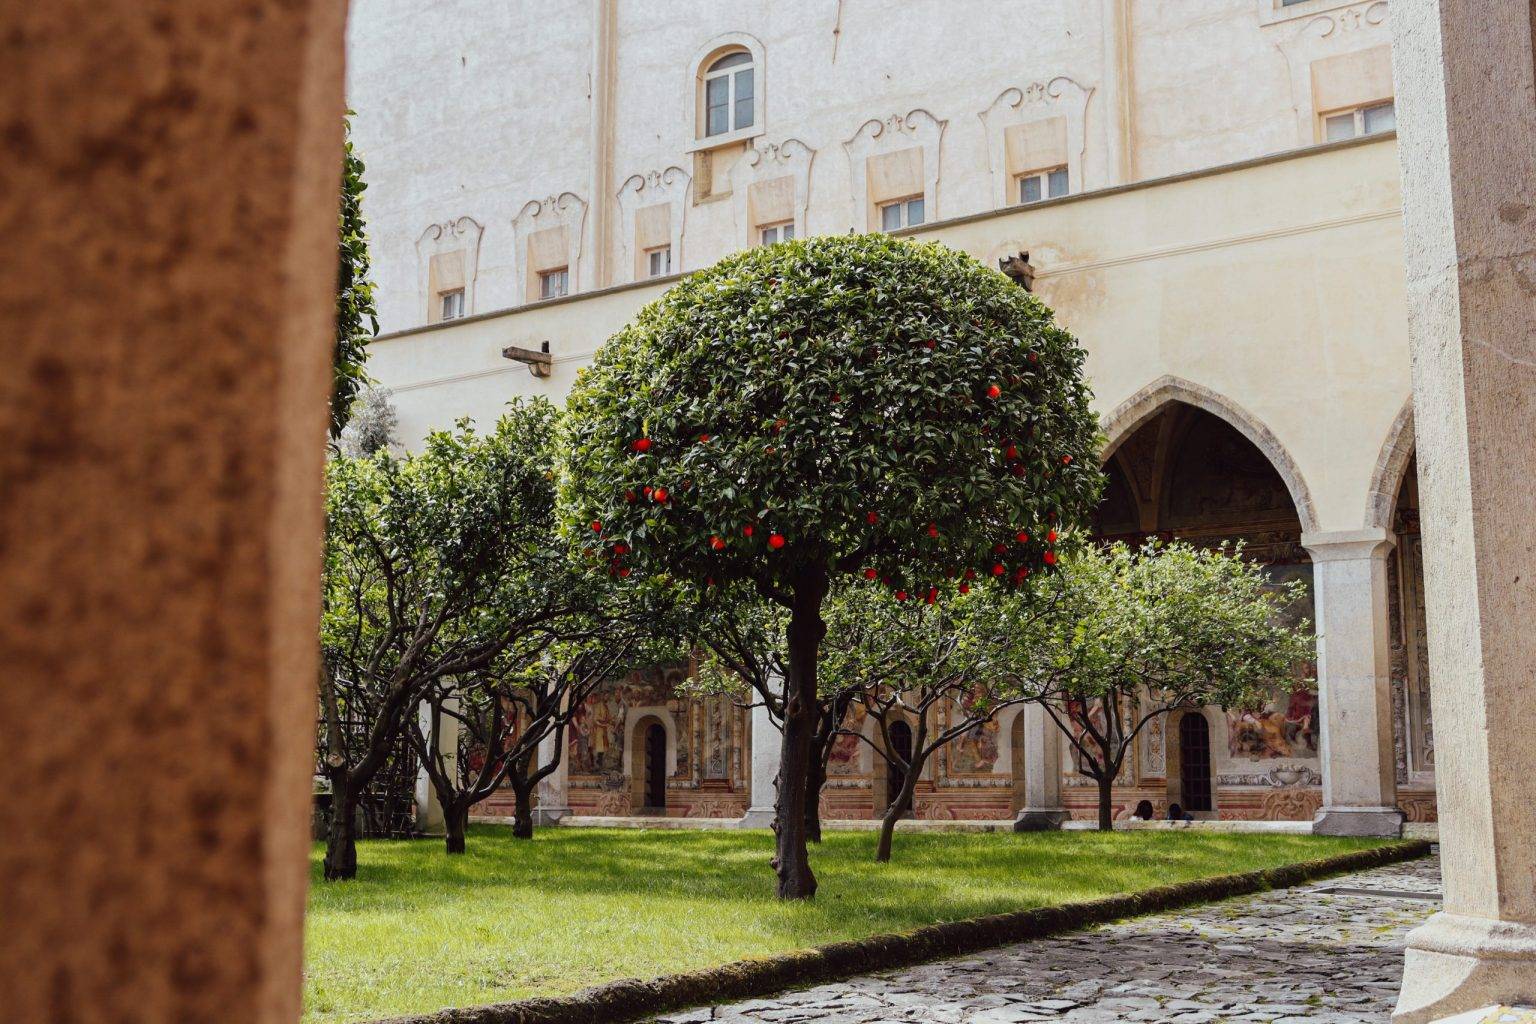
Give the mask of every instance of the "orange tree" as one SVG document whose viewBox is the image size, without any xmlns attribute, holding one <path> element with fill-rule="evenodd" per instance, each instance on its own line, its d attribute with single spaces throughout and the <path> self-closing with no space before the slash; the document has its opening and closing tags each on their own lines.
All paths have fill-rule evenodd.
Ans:
<svg viewBox="0 0 1536 1024">
<path fill-rule="evenodd" d="M 1082 373 L 1083 351 L 1039 300 L 966 254 L 938 245 L 868 235 L 802 240 L 740 252 L 678 283 L 608 341 L 572 389 L 565 426 L 562 513 L 588 558 L 618 578 L 664 575 L 703 591 L 743 580 L 789 611 L 781 767 L 775 820 L 778 891 L 782 898 L 809 898 L 816 889 L 806 847 L 806 784 L 816 723 L 818 650 L 825 633 L 822 604 L 837 577 L 858 576 L 883 582 L 899 600 L 935 601 L 980 579 L 1005 585 L 1055 564 L 1054 532 L 1086 516 L 1098 496 L 1097 431 Z"/>
</svg>

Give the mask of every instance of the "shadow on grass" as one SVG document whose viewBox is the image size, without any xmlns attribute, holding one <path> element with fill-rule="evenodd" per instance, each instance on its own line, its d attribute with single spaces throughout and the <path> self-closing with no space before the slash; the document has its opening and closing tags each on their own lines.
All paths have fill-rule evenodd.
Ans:
<svg viewBox="0 0 1536 1024">
<path fill-rule="evenodd" d="M 852 904 L 893 931 L 929 923 L 1118 893 L 1210 874 L 1246 871 L 1374 845 L 1368 841 L 1341 844 L 1300 836 L 1142 832 L 1101 834 L 1071 833 L 905 835 L 898 837 L 894 861 L 884 866 L 873 861 L 876 838 L 872 833 L 832 833 L 811 855 L 821 885 L 815 905 Z M 505 827 L 474 826 L 464 856 L 446 857 L 438 840 L 368 842 L 360 845 L 358 880 L 339 884 L 316 881 L 312 899 L 317 907 L 336 912 L 424 910 L 461 901 L 470 889 L 481 898 L 515 899 L 517 890 L 535 890 L 542 899 L 568 894 L 611 898 L 638 912 L 640 900 L 765 904 L 777 908 L 770 832 L 707 832 L 577 829 L 544 829 L 530 841 L 513 840 Z"/>
</svg>

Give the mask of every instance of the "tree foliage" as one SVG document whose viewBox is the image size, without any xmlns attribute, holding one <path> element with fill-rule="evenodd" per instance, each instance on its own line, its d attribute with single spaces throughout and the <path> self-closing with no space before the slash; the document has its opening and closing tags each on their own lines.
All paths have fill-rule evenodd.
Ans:
<svg viewBox="0 0 1536 1024">
<path fill-rule="evenodd" d="M 430 435 L 420 453 L 397 458 L 384 451 L 364 459 L 334 458 L 328 464 L 321 694 L 327 726 L 325 760 L 337 807 L 326 862 L 326 877 L 351 877 L 356 871 L 350 809 L 413 719 L 421 700 L 436 683 L 487 671 L 528 636 L 546 629 L 586 598 L 572 585 L 569 555 L 555 532 L 552 442 L 557 413 L 546 401 L 516 402 L 489 433 L 479 434 L 468 422 Z M 338 726 L 343 718 L 367 723 L 366 735 L 358 741 Z"/>
<path fill-rule="evenodd" d="M 1055 592 L 1047 614 L 1039 615 L 1016 601 L 1001 606 L 1020 641 L 1013 669 L 1019 689 L 1035 693 L 1072 746 L 1082 771 L 1100 784 L 1100 828 L 1110 828 L 1111 790 L 1138 735 L 1151 720 L 1175 710 L 1213 705 L 1248 708 L 1266 704 L 1275 686 L 1305 685 L 1299 670 L 1312 656 L 1312 640 L 1306 624 L 1288 625 L 1284 614 L 1304 593 L 1301 582 L 1272 584 L 1262 565 L 1242 557 L 1240 550 L 1196 548 L 1185 544 L 1149 545 L 1139 550 L 1118 544 L 1105 548 L 1086 548 L 1067 557 L 1052 584 Z"/>
<path fill-rule="evenodd" d="M 572 517 L 618 566 L 640 573 L 666 572 L 699 584 L 749 579 L 787 607 L 798 568 L 813 563 L 844 574 L 873 571 L 893 589 L 919 598 L 968 570 L 985 577 L 1041 568 L 1052 523 L 1078 519 L 1094 506 L 1100 482 L 1095 456 L 1096 425 L 1081 374 L 1083 351 L 1039 300 L 962 253 L 937 245 L 872 236 L 821 238 L 747 250 L 687 278 L 649 306 L 606 344 L 572 391 L 565 497 Z"/>
<path fill-rule="evenodd" d="M 1035 599 L 1036 581 L 1027 586 L 1008 590 L 989 585 L 941 604 L 897 600 L 884 589 L 868 584 L 847 586 L 828 602 L 828 637 L 822 649 L 822 683 L 824 690 L 849 694 L 875 724 L 876 737 L 849 731 L 886 765 L 888 778 L 900 778 L 903 785 L 887 793 L 876 859 L 890 860 L 895 823 L 912 810 L 916 783 L 932 756 L 961 736 L 992 719 L 1003 710 L 1039 695 L 1028 687 L 1031 680 L 1008 670 L 1028 653 L 1022 646 L 1036 620 L 1049 613 L 1048 606 Z M 892 741 L 892 728 L 900 721 L 912 731 L 909 751 Z M 998 601 L 1008 602 L 1013 616 L 999 615 Z"/>
<path fill-rule="evenodd" d="M 345 134 L 339 212 L 338 275 L 330 425 L 331 438 L 337 439 L 346 425 L 356 398 L 369 381 L 365 368 L 368 344 L 378 331 L 373 285 L 369 278 L 370 263 L 367 244 L 366 227 L 362 211 L 362 195 L 367 186 L 363 179 L 364 165 L 350 139 L 350 112 L 344 123 Z"/>
<path fill-rule="evenodd" d="M 1082 376 L 1083 351 L 1040 301 L 963 253 L 940 246 L 869 235 L 795 241 L 741 252 L 679 282 L 606 343 L 570 393 L 562 496 L 567 518 L 589 556 L 617 577 L 667 575 L 701 589 L 743 582 L 788 610 L 784 732 L 776 831 L 780 896 L 807 897 L 816 890 L 805 847 L 805 779 L 812 760 L 822 602 L 834 580 L 858 575 L 881 580 L 898 598 L 937 601 L 942 591 L 968 589 L 977 577 L 1019 582 L 1054 562 L 1053 533 L 1090 512 L 1100 488 L 1095 422 Z"/>
</svg>

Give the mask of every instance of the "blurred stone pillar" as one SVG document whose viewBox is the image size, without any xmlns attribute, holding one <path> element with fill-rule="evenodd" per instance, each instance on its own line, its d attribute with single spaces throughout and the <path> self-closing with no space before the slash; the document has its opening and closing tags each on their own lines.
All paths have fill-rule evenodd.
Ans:
<svg viewBox="0 0 1536 1024">
<path fill-rule="evenodd" d="M 1312 825 L 1315 834 L 1354 836 L 1401 836 L 1404 814 L 1397 808 L 1392 716 L 1386 558 L 1394 541 L 1383 528 L 1305 535 L 1301 538 L 1313 561 L 1313 590 L 1316 627 L 1323 804 Z"/>
<path fill-rule="evenodd" d="M 1024 718 L 1023 732 L 1024 750 L 1013 754 L 1025 758 L 1025 802 L 1014 822 L 1014 831 L 1038 831 L 1059 829 L 1069 817 L 1061 798 L 1061 741 L 1059 727 L 1041 704 L 1034 701 L 1024 704 L 1021 714 Z"/>
<path fill-rule="evenodd" d="M 314 761 L 323 463 L 334 314 L 345 4 L 323 0 L 60 0 L 5 4 L 0 106 L 5 142 L 0 167 L 0 349 L 0 719 L 5 725 L 7 787 L 27 810 L 0 837 L 0 984 L 6 1020 L 278 1024 L 299 1019 L 302 933 Z"/>
<path fill-rule="evenodd" d="M 1536 113 L 1532 5 L 1514 0 L 1417 0 L 1393 5 L 1391 12 L 1403 182 L 1408 307 L 1421 507 L 1444 899 L 1443 910 L 1408 937 L 1403 986 L 1394 1021 L 1415 1024 L 1496 1003 L 1536 1003 L 1536 474 Z"/>
<path fill-rule="evenodd" d="M 782 733 L 760 696 L 754 695 L 755 702 L 751 709 L 751 744 L 750 805 L 739 825 L 744 828 L 769 828 L 775 817 L 776 795 L 782 748 Z"/>
</svg>

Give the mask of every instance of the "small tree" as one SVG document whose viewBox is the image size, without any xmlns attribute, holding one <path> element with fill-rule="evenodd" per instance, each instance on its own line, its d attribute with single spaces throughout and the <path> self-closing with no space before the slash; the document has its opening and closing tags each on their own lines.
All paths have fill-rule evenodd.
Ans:
<svg viewBox="0 0 1536 1024">
<path fill-rule="evenodd" d="M 1014 621 L 1019 635 L 1030 637 L 1015 664 L 1019 688 L 1033 693 L 1071 744 L 1083 772 L 1098 783 L 1100 831 L 1112 829 L 1112 788 L 1137 737 L 1149 722 L 1172 711 L 1214 705 L 1251 707 L 1267 701 L 1269 688 L 1282 681 L 1294 683 L 1313 646 L 1305 624 L 1286 626 L 1281 612 L 1302 595 L 1300 581 L 1276 587 L 1259 564 L 1226 550 L 1199 549 L 1181 544 L 1133 549 L 1119 543 L 1106 549 L 1088 549 L 1067 558 L 1054 582 L 1059 589 L 1047 615 Z"/>
<path fill-rule="evenodd" d="M 1003 599 L 1013 607 L 1014 617 L 998 615 L 995 588 L 990 585 L 946 604 L 897 600 L 880 588 L 855 585 L 842 590 L 828 605 L 828 639 L 823 649 L 823 674 L 862 706 L 878 729 L 878 742 L 860 733 L 852 733 L 885 763 L 888 775 L 902 778 L 902 785 L 887 795 L 876 855 L 877 862 L 890 861 L 895 824 L 912 810 L 915 785 L 933 754 L 960 737 L 1035 694 L 1019 687 L 1024 681 L 1006 669 L 1022 656 L 1020 624 L 1030 625 L 1042 612 L 1026 587 Z M 893 739 L 893 725 L 904 722 L 911 731 L 910 749 L 904 753 Z"/>
<path fill-rule="evenodd" d="M 807 778 L 817 723 L 818 654 L 825 631 L 821 608 L 833 581 L 866 574 L 917 598 L 947 590 L 964 575 L 1011 576 L 1052 562 L 1048 531 L 1088 514 L 1097 498 L 1096 425 L 1082 377 L 1083 351 L 1039 300 L 965 254 L 937 245 L 865 235 L 798 241 L 743 251 L 679 282 L 607 343 L 570 393 L 563 497 L 567 517 L 617 574 L 669 574 L 699 589 L 743 580 L 788 611 L 781 769 L 775 825 L 779 896 L 805 899 L 816 892 L 806 845 Z"/>
<path fill-rule="evenodd" d="M 523 652 L 509 652 L 485 670 L 467 677 L 439 680 L 425 692 L 432 715 L 410 732 L 412 743 L 444 810 L 447 853 L 464 853 L 469 815 L 472 807 L 509 783 L 514 793 L 513 836 L 520 839 L 533 837 L 532 796 L 537 786 L 560 766 L 573 711 L 618 671 L 631 652 L 632 637 L 615 635 L 578 643 L 555 641 L 555 631 L 542 631 Z M 450 750 L 441 743 L 443 719 L 459 722 L 463 747 L 485 751 L 478 766 L 467 763 L 457 746 Z M 553 738 L 553 755 L 540 764 L 539 748 L 547 738 Z M 565 633 L 569 627 L 562 624 L 555 627 Z"/>
<path fill-rule="evenodd" d="M 339 438 L 351 414 L 355 398 L 368 382 L 365 366 L 367 355 L 366 346 L 378 332 L 373 286 L 369 278 L 370 261 L 367 246 L 366 226 L 362 212 L 362 195 L 367 187 L 363 179 L 364 166 L 350 139 L 350 110 L 344 122 L 344 147 L 339 211 L 338 274 L 330 424 L 330 435 L 333 440 Z"/>
<path fill-rule="evenodd" d="M 328 465 L 321 694 L 325 730 L 324 769 L 332 785 L 333 803 L 324 873 L 327 879 L 352 878 L 357 873 L 353 813 L 361 794 L 388 759 L 430 688 L 442 680 L 468 678 L 489 668 L 521 639 L 565 615 L 582 599 L 571 591 L 565 552 L 553 544 L 554 489 L 550 461 L 556 411 L 546 402 L 515 403 L 490 434 L 480 435 L 465 420 L 455 431 L 430 434 L 421 453 L 397 459 L 384 452 L 367 459 L 333 458 Z M 343 719 L 366 723 L 361 736 L 342 728 Z"/>
</svg>

